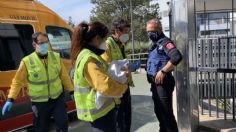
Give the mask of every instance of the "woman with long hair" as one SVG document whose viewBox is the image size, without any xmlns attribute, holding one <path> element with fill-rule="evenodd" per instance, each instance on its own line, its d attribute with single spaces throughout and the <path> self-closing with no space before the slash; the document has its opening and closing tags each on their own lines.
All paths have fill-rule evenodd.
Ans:
<svg viewBox="0 0 236 132">
<path fill-rule="evenodd" d="M 71 57 L 72 63 L 75 67 L 74 80 L 74 94 L 78 118 L 81 120 L 87 121 L 91 123 L 92 129 L 95 132 L 116 132 L 116 117 L 115 102 L 113 97 L 120 97 L 127 89 L 127 84 L 121 84 L 113 80 L 108 76 L 107 71 L 108 66 L 100 56 L 102 54 L 105 52 L 105 41 L 108 34 L 108 28 L 103 24 L 99 22 L 92 22 L 88 24 L 84 23 L 80 23 L 75 29 L 72 38 Z M 97 100 L 97 92 L 103 96 L 108 97 L 101 100 Z M 99 106 L 97 105 L 99 102 Z"/>
</svg>

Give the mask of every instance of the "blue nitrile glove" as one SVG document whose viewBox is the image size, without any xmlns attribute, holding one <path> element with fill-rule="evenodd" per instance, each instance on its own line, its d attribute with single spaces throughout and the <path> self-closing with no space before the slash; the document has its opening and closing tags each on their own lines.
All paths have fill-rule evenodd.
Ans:
<svg viewBox="0 0 236 132">
<path fill-rule="evenodd" d="M 135 63 L 130 63 L 129 66 L 129 71 L 132 72 L 136 71 L 136 67 Z"/>
<path fill-rule="evenodd" d="M 74 101 L 74 92 L 70 92 L 70 100 Z"/>
<path fill-rule="evenodd" d="M 134 61 L 134 62 L 129 64 L 129 71 L 133 72 L 140 68 L 141 63 L 140 63 L 139 59 L 138 61 Z"/>
<path fill-rule="evenodd" d="M 6 113 L 6 112 L 10 111 L 11 107 L 12 109 L 13 102 L 9 100 L 7 101 L 6 102 L 3 107 L 2 110 L 2 115 L 5 115 Z"/>
<path fill-rule="evenodd" d="M 135 62 L 137 70 L 138 69 L 141 67 L 141 61 L 140 60 L 136 60 Z"/>
</svg>

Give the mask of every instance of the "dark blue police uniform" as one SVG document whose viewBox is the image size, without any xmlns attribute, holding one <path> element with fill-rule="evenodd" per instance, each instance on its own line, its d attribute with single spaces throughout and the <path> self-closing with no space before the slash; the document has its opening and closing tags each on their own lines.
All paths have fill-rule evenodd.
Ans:
<svg viewBox="0 0 236 132">
<path fill-rule="evenodd" d="M 175 82 L 174 77 L 173 77 L 171 72 L 166 73 L 162 84 L 156 84 L 155 81 L 155 77 L 158 71 L 159 71 L 169 62 L 167 61 L 171 61 L 172 64 L 176 65 L 181 61 L 182 57 L 179 51 L 177 50 L 172 41 L 163 34 L 162 34 L 159 39 L 155 42 L 153 42 L 153 44 L 149 51 L 149 54 L 146 67 L 147 77 L 148 81 L 151 85 L 152 99 L 153 97 L 154 105 L 154 110 L 160 124 L 160 132 L 178 132 L 178 129 L 176 121 L 173 113 L 172 102 L 172 94 L 174 90 Z"/>
</svg>

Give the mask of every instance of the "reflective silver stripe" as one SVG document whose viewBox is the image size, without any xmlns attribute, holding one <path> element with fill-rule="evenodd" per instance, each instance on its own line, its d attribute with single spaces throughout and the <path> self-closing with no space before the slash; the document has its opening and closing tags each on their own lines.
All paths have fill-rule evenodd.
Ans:
<svg viewBox="0 0 236 132">
<path fill-rule="evenodd" d="M 47 96 L 37 96 L 39 97 L 30 96 L 31 100 L 39 100 L 46 99 L 46 100 L 50 97 Z M 51 97 L 55 97 L 58 96 L 63 92 L 62 89 L 58 92 L 53 94 L 51 94 L 50 93 Z"/>
<path fill-rule="evenodd" d="M 58 75 L 56 78 L 49 80 L 49 82 L 46 81 L 36 82 L 28 80 L 29 83 L 33 85 L 44 85 L 50 83 L 48 84 L 55 82 L 59 77 Z"/>
<path fill-rule="evenodd" d="M 91 91 L 91 87 L 81 88 L 78 87 L 74 85 L 74 92 L 77 92 L 83 94 L 89 93 Z"/>
<path fill-rule="evenodd" d="M 113 99 L 109 98 L 108 98 L 106 102 L 104 104 L 100 109 L 95 109 L 97 108 L 93 109 L 88 110 L 90 109 L 77 109 L 77 111 L 79 114 L 83 114 L 87 112 L 92 113 L 90 114 L 94 115 L 102 111 L 112 104 L 114 101 Z"/>
</svg>

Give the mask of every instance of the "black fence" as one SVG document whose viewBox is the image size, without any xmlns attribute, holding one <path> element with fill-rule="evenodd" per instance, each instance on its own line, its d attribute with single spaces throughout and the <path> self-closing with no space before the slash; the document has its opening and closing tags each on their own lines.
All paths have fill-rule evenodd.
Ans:
<svg viewBox="0 0 236 132">
<path fill-rule="evenodd" d="M 196 50 L 195 54 L 197 57 L 196 69 L 197 73 L 197 80 L 199 91 L 199 101 L 201 108 L 201 115 L 207 110 L 209 116 L 213 116 L 213 111 L 217 117 L 221 117 L 219 113 L 223 113 L 224 119 L 232 118 L 235 122 L 235 98 L 236 92 L 235 87 L 236 79 L 235 81 L 236 67 L 236 37 L 228 37 L 226 38 L 206 38 L 198 39 L 195 46 Z M 204 107 L 204 103 L 205 104 L 206 110 Z"/>
</svg>

